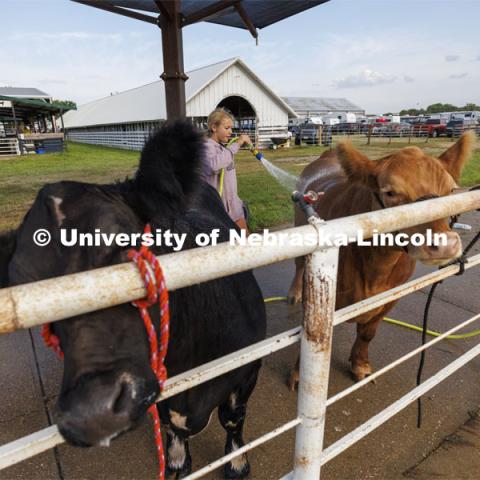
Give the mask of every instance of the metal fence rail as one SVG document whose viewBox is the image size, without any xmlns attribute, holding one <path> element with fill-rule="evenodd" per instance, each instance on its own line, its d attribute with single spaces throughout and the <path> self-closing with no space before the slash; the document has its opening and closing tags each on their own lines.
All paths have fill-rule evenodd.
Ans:
<svg viewBox="0 0 480 480">
<path fill-rule="evenodd" d="M 19 155 L 20 153 L 18 139 L 16 138 L 0 138 L 0 156 L 8 156 Z"/>
<path fill-rule="evenodd" d="M 398 298 L 457 272 L 459 266 L 451 266 L 336 312 L 334 308 L 338 253 L 338 247 L 318 250 L 316 246 L 300 245 L 294 235 L 317 235 L 318 240 L 324 232 L 343 233 L 351 237 L 359 229 L 364 230 L 364 238 L 369 238 L 375 232 L 389 232 L 480 207 L 480 190 L 423 202 L 419 205 L 407 205 L 277 232 L 276 237 L 284 239 L 283 247 L 274 248 L 262 245 L 232 246 L 227 244 L 160 256 L 168 288 L 172 290 L 244 270 L 303 255 L 309 254 L 306 269 L 307 284 L 303 328 L 296 328 L 172 378 L 168 381 L 159 401 L 276 351 L 301 340 L 300 377 L 297 418 L 192 474 L 190 478 L 196 478 L 224 464 L 234 457 L 292 428 L 297 427 L 293 478 L 319 479 L 320 466 L 372 431 L 406 406 L 480 353 L 480 345 L 474 348 L 358 428 L 323 451 L 323 434 L 326 408 L 330 405 L 442 339 L 478 319 L 480 315 L 471 318 L 423 346 L 405 355 L 361 382 L 327 400 L 327 389 L 333 327 L 359 314 Z M 133 265 L 125 264 L 0 290 L 0 332 L 6 332 L 61 319 L 133 300 L 144 295 L 143 283 Z M 32 435 L 0 447 L 0 469 L 51 448 L 64 441 L 54 425 Z M 71 310 L 53 309 L 46 292 L 55 297 L 57 289 L 73 293 Z M 466 267 L 470 268 L 480 263 L 480 254 L 472 257 Z M 221 266 L 211 260 L 220 255 L 223 259 Z M 97 295 L 96 304 L 90 297 L 93 291 Z M 117 283 L 120 291 L 109 287 Z M 180 268 L 185 263 L 189 269 Z"/>
<path fill-rule="evenodd" d="M 403 123 L 377 123 L 373 124 L 359 123 L 343 123 L 335 125 L 317 125 L 311 124 L 299 125 L 294 128 L 295 144 L 331 145 L 350 137 L 355 138 L 358 142 L 369 145 L 375 143 L 399 143 L 404 144 L 417 143 L 428 143 L 431 139 L 440 138 L 448 140 L 455 140 L 464 133 L 471 130 L 480 135 L 480 124 L 460 125 L 447 128 L 445 124 L 441 125 L 429 125 L 421 123 L 411 124 Z"/>
</svg>

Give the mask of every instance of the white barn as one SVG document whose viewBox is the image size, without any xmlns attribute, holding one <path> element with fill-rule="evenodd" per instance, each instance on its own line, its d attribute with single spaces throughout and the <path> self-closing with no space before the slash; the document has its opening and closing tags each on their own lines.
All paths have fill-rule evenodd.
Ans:
<svg viewBox="0 0 480 480">
<path fill-rule="evenodd" d="M 238 58 L 231 59 L 187 72 L 189 78 L 186 83 L 186 107 L 187 117 L 191 118 L 199 127 L 206 128 L 206 120 L 209 113 L 218 107 L 228 108 L 237 119 L 235 127 L 239 130 L 249 133 L 259 146 L 268 145 L 270 137 L 287 135 L 289 117 L 297 117 L 296 113 Z M 137 150 L 141 149 L 146 139 L 166 118 L 166 112 L 164 82 L 161 80 L 97 100 L 81 106 L 75 111 L 70 111 L 63 116 L 68 139 L 79 142 L 104 145 Z"/>
</svg>

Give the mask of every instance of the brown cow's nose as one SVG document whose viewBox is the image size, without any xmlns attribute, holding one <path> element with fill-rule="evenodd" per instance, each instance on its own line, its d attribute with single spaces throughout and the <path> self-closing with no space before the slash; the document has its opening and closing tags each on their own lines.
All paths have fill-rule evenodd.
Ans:
<svg viewBox="0 0 480 480">
<path fill-rule="evenodd" d="M 428 254 L 431 259 L 438 259 L 453 260 L 457 258 L 461 255 L 462 251 L 461 249 L 462 245 L 459 235 L 455 232 L 445 232 L 446 240 L 446 244 L 441 243 L 437 245 L 426 246 L 425 248 Z"/>
</svg>

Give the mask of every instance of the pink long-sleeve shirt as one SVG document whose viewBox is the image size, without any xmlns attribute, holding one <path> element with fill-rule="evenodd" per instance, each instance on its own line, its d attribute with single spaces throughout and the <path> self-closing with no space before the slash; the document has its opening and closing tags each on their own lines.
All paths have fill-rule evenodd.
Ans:
<svg viewBox="0 0 480 480">
<path fill-rule="evenodd" d="M 206 139 L 205 160 L 202 166 L 202 172 L 204 179 L 218 191 L 220 186 L 220 178 L 221 170 L 225 169 L 223 184 L 222 200 L 226 210 L 234 222 L 244 218 L 243 205 L 242 200 L 238 197 L 237 188 L 237 180 L 234 159 L 234 155 L 240 148 L 237 142 L 228 147 L 225 147 L 211 138 Z"/>
</svg>

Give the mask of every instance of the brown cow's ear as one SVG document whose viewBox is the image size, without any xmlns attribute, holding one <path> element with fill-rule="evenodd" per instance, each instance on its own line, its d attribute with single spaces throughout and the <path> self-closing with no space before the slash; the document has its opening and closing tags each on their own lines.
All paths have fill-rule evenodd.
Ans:
<svg viewBox="0 0 480 480">
<path fill-rule="evenodd" d="M 476 137 L 474 131 L 468 131 L 462 135 L 462 137 L 451 147 L 447 150 L 439 157 L 444 167 L 450 174 L 456 182 L 459 182 L 462 170 L 465 164 L 469 159 L 472 153 L 475 143 Z"/>
<path fill-rule="evenodd" d="M 337 147 L 337 154 L 341 165 L 350 181 L 357 183 L 360 183 L 372 189 L 378 189 L 376 162 L 371 160 L 353 147 L 349 141 L 340 143 Z"/>
</svg>

